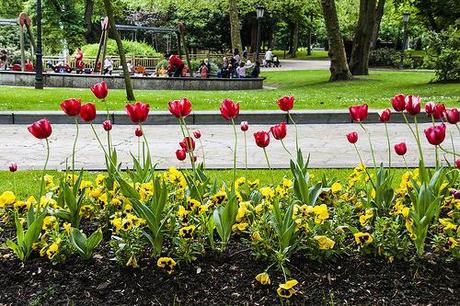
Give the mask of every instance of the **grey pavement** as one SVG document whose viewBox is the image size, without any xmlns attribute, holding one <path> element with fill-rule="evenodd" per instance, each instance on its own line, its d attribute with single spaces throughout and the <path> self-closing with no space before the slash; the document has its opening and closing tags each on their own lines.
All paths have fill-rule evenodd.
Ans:
<svg viewBox="0 0 460 306">
<path fill-rule="evenodd" d="M 311 168 L 344 168 L 353 167 L 358 164 L 358 158 L 352 145 L 347 142 L 345 134 L 352 131 L 358 131 L 360 136 L 357 145 L 368 165 L 371 165 L 371 156 L 366 135 L 357 124 L 312 124 L 308 125 L 298 125 L 299 141 L 303 152 L 311 155 Z M 0 168 L 7 169 L 9 162 L 16 162 L 20 169 L 40 169 L 43 165 L 45 154 L 45 142 L 35 139 L 27 130 L 27 125 L 0 125 Z M 190 126 L 190 129 L 201 129 L 207 168 L 232 168 L 233 132 L 230 125 Z M 150 126 L 144 127 L 151 149 L 153 160 L 158 163 L 159 168 L 166 168 L 171 166 L 186 167 L 190 163 L 176 161 L 175 152 L 179 147 L 178 143 L 183 138 L 179 127 L 171 125 L 163 126 Z M 65 169 L 66 159 L 70 162 L 73 138 L 75 133 L 74 125 L 53 125 L 53 133 L 50 139 L 51 152 L 49 169 Z M 76 162 L 77 168 L 82 168 L 95 170 L 104 169 L 103 153 L 88 125 L 81 125 Z M 135 125 L 114 125 L 112 132 L 114 146 L 119 154 L 119 161 L 123 163 L 123 167 L 129 167 L 131 163 L 130 152 L 137 155 L 137 139 L 134 135 Z M 408 147 L 407 160 L 410 166 L 416 166 L 418 162 L 416 146 L 412 136 L 405 124 L 388 124 L 392 144 L 405 141 Z M 268 130 L 269 125 L 251 125 L 247 134 L 248 152 L 248 164 L 250 168 L 266 168 L 263 150 L 255 145 L 252 134 L 259 129 Z M 383 124 L 367 124 L 375 147 L 377 160 L 387 162 L 387 146 Z M 289 167 L 289 156 L 278 141 L 272 138 L 267 150 L 273 168 L 285 168 Z M 422 142 L 426 160 L 429 165 L 434 165 L 434 147 L 430 145 L 422 134 Z M 244 167 L 244 137 L 238 128 L 238 167 Z M 285 145 L 293 153 L 295 144 L 295 126 L 289 125 Z M 403 159 L 392 152 L 393 166 L 404 166 Z M 449 126 L 453 133 L 457 151 L 460 151 L 460 134 Z M 100 125 L 96 127 L 104 143 L 106 134 Z M 197 142 L 196 155 L 202 160 L 201 144 Z M 430 124 L 421 124 L 421 131 Z M 446 148 L 451 140 L 446 138 Z"/>
<path fill-rule="evenodd" d="M 261 71 L 283 71 L 306 70 L 328 70 L 330 66 L 330 60 L 302 60 L 288 59 L 284 59 L 280 58 L 281 67 L 262 68 Z"/>
</svg>

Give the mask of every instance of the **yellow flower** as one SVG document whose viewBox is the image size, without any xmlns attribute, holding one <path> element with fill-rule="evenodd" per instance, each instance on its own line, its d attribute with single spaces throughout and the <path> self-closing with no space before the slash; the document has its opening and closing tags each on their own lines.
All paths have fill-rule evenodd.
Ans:
<svg viewBox="0 0 460 306">
<path fill-rule="evenodd" d="M 314 206 L 312 210 L 315 215 L 315 223 L 318 224 L 322 224 L 324 221 L 325 220 L 329 218 L 329 215 L 327 206 L 324 204 L 322 204 L 318 206 Z"/>
<path fill-rule="evenodd" d="M 53 176 L 49 175 L 45 175 L 43 179 L 44 179 L 45 185 L 45 189 L 48 190 L 54 187 L 55 185 L 54 186 Z"/>
<path fill-rule="evenodd" d="M 255 278 L 257 281 L 263 285 L 269 285 L 271 284 L 271 280 L 268 273 L 264 272 L 263 273 L 259 273 Z"/>
<path fill-rule="evenodd" d="M 258 204 L 254 209 L 254 210 L 257 214 L 261 214 L 263 212 L 264 208 L 263 204 Z"/>
<path fill-rule="evenodd" d="M 90 205 L 82 205 L 80 209 L 80 215 L 84 218 L 91 218 L 92 213 L 94 208 Z"/>
<path fill-rule="evenodd" d="M 261 193 L 263 197 L 266 201 L 272 201 L 274 199 L 275 195 L 275 194 L 274 190 L 270 187 L 262 187 L 260 190 Z"/>
<path fill-rule="evenodd" d="M 259 232 L 258 231 L 254 231 L 256 232 L 253 232 L 251 236 L 252 240 L 257 241 L 261 241 L 262 239 L 262 238 Z"/>
<path fill-rule="evenodd" d="M 458 226 L 451 222 L 452 220 L 448 218 L 440 218 L 439 221 L 443 228 L 443 231 L 446 232 L 450 230 L 456 231 L 457 227 Z"/>
<path fill-rule="evenodd" d="M 104 182 L 106 178 L 106 176 L 102 174 L 98 174 L 95 180 L 96 184 L 96 185 L 101 186 L 105 185 L 104 184 Z"/>
<path fill-rule="evenodd" d="M 58 252 L 59 248 L 59 242 L 61 241 L 55 241 L 57 242 L 53 242 L 49 247 L 46 252 L 46 254 L 50 260 L 52 260 Z"/>
<path fill-rule="evenodd" d="M 91 190 L 89 194 L 91 198 L 96 199 L 98 199 L 102 193 L 103 189 L 101 188 L 96 188 L 92 190 Z"/>
<path fill-rule="evenodd" d="M 116 233 L 118 233 L 122 226 L 122 219 L 120 218 L 114 218 L 111 222 L 114 228 Z"/>
<path fill-rule="evenodd" d="M 235 182 L 235 188 L 237 188 L 238 190 L 238 188 L 246 183 L 246 179 L 245 177 L 242 177 L 238 178 Z"/>
<path fill-rule="evenodd" d="M 335 242 L 331 239 L 326 236 L 322 235 L 312 237 L 317 241 L 320 250 L 326 250 L 334 248 Z"/>
<path fill-rule="evenodd" d="M 342 185 L 338 182 L 336 182 L 332 184 L 331 189 L 332 193 L 336 194 L 337 193 L 341 191 L 342 189 Z"/>
<path fill-rule="evenodd" d="M 13 205 L 15 203 L 16 199 L 16 197 L 13 192 L 9 191 L 4 191 L 0 196 L 0 208 L 3 208 L 9 205 Z"/>
<path fill-rule="evenodd" d="M 245 216 L 246 216 L 249 211 L 250 203 L 249 201 L 245 201 L 247 202 L 243 202 L 239 203 L 239 206 L 236 218 L 236 222 L 241 222 Z"/>
<path fill-rule="evenodd" d="M 182 219 L 184 219 L 189 213 L 189 211 L 185 209 L 185 207 L 181 205 L 178 210 L 177 215 Z"/>
<path fill-rule="evenodd" d="M 127 267 L 138 268 L 139 266 L 137 262 L 137 260 L 135 256 L 133 254 L 129 259 L 127 263 L 126 264 Z"/>
<path fill-rule="evenodd" d="M 365 214 L 360 215 L 359 220 L 361 225 L 364 226 L 366 223 L 367 225 L 368 220 L 372 219 L 374 215 L 373 210 L 374 209 L 366 209 Z"/>
<path fill-rule="evenodd" d="M 30 203 L 22 201 L 16 201 L 14 204 L 14 209 L 18 210 L 19 211 L 23 211 L 29 208 L 30 207 Z"/>
<path fill-rule="evenodd" d="M 193 238 L 194 230 L 195 232 L 196 226 L 194 225 L 188 225 L 190 226 L 180 228 L 179 231 L 179 236 L 184 238 L 185 239 L 189 239 Z"/>
<path fill-rule="evenodd" d="M 445 248 L 446 252 L 447 250 L 456 248 L 458 245 L 458 243 L 456 239 L 452 237 L 449 237 L 447 243 L 447 247 Z"/>
<path fill-rule="evenodd" d="M 70 234 L 71 224 L 67 222 L 64 222 L 63 227 L 67 234 Z"/>
<path fill-rule="evenodd" d="M 226 194 L 225 190 L 221 190 L 215 194 L 211 197 L 211 201 L 213 205 L 219 205 L 223 203 L 226 199 L 227 198 L 227 194 Z"/>
<path fill-rule="evenodd" d="M 46 216 L 44 219 L 42 227 L 43 230 L 47 231 L 53 229 L 54 226 L 57 220 L 56 221 L 56 217 L 52 216 Z"/>
<path fill-rule="evenodd" d="M 289 298 L 297 292 L 294 288 L 298 283 L 298 281 L 294 279 L 293 279 L 291 280 L 290 280 L 285 283 L 279 284 L 279 286 L 277 290 L 278 295 L 281 297 L 285 298 Z"/>
<path fill-rule="evenodd" d="M 292 182 L 290 179 L 284 178 L 283 179 L 282 183 L 283 187 L 287 189 L 291 187 L 293 183 Z"/>
<path fill-rule="evenodd" d="M 408 218 L 408 219 L 405 220 L 405 226 L 408 232 L 411 239 L 414 240 L 416 239 L 416 235 L 413 228 L 413 220 Z"/>
<path fill-rule="evenodd" d="M 257 179 L 253 181 L 248 181 L 248 185 L 250 189 L 252 189 L 256 188 L 260 185 L 260 181 L 261 180 Z"/>
<path fill-rule="evenodd" d="M 358 232 L 354 234 L 354 237 L 357 244 L 360 245 L 369 244 L 373 242 L 373 237 L 368 233 Z"/>
<path fill-rule="evenodd" d="M 174 269 L 174 268 L 176 265 L 176 263 L 172 258 L 168 257 L 160 257 L 157 261 L 157 266 L 160 268 L 162 268 L 169 274 L 173 273 Z"/>
</svg>

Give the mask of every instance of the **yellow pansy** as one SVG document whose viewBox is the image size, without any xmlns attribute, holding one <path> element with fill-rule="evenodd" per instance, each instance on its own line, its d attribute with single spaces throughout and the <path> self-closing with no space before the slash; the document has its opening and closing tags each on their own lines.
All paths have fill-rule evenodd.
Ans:
<svg viewBox="0 0 460 306">
<path fill-rule="evenodd" d="M 176 263 L 172 258 L 168 257 L 160 257 L 157 261 L 157 266 L 160 268 L 162 268 L 169 274 L 173 273 L 174 269 L 174 268 L 176 265 Z"/>
<path fill-rule="evenodd" d="M 317 242 L 319 247 L 319 249 L 326 250 L 334 248 L 335 242 L 331 239 L 326 236 L 322 235 L 318 235 L 313 237 Z"/>
<path fill-rule="evenodd" d="M 196 226 L 194 225 L 188 225 L 190 226 L 183 227 L 179 229 L 179 236 L 185 239 L 189 239 L 193 238 L 194 230 L 195 232 Z"/>
<path fill-rule="evenodd" d="M 366 232 L 367 233 L 362 232 L 358 232 L 354 234 L 355 242 L 359 245 L 365 245 L 369 244 L 373 242 L 373 238 L 370 234 Z"/>
<path fill-rule="evenodd" d="M 293 279 L 291 280 L 290 280 L 285 283 L 279 284 L 279 286 L 277 290 L 277 292 L 279 296 L 285 298 L 289 298 L 297 292 L 294 288 L 298 283 L 298 281 L 294 279 Z"/>
<path fill-rule="evenodd" d="M 55 225 L 57 220 L 56 217 L 52 216 L 46 216 L 43 221 L 42 229 L 46 231 L 49 230 L 53 229 L 54 225 Z"/>
<path fill-rule="evenodd" d="M 324 221 L 325 220 L 329 218 L 329 215 L 327 206 L 324 204 L 322 204 L 318 206 L 314 206 L 312 210 L 315 215 L 315 223 L 318 224 L 322 224 Z"/>
<path fill-rule="evenodd" d="M 0 196 L 0 208 L 3 208 L 7 206 L 12 205 L 15 203 L 16 199 L 16 197 L 13 192 L 9 191 L 4 191 Z"/>
<path fill-rule="evenodd" d="M 339 192 L 342 191 L 342 187 L 343 188 L 341 184 L 338 182 L 336 182 L 332 184 L 331 189 L 332 193 L 334 193 L 334 194 Z"/>
<path fill-rule="evenodd" d="M 255 278 L 257 281 L 263 285 L 269 285 L 271 284 L 271 280 L 268 273 L 264 272 L 263 273 L 259 273 Z"/>
</svg>

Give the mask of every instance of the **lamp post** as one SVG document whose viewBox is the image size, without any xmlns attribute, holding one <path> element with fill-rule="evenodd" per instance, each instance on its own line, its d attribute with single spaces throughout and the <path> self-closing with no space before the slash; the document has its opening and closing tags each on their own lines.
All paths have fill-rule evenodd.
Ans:
<svg viewBox="0 0 460 306">
<path fill-rule="evenodd" d="M 265 10 L 265 7 L 261 5 L 257 5 L 256 7 L 257 25 L 258 23 L 257 33 L 256 50 L 256 54 L 255 61 L 258 61 L 259 59 L 260 44 L 261 36 L 261 19 L 263 18 Z"/>
<path fill-rule="evenodd" d="M 42 25 L 41 27 L 42 11 L 41 0 L 37 0 L 36 5 L 36 21 L 37 31 L 36 35 L 37 35 L 36 58 L 36 68 L 35 85 L 35 89 L 43 89 L 44 86 L 43 81 L 43 71 L 42 48 Z"/>
<path fill-rule="evenodd" d="M 403 69 L 404 67 L 404 52 L 406 48 L 407 42 L 407 27 L 409 20 L 410 16 L 410 12 L 407 12 L 407 11 L 403 13 L 403 40 L 400 57 L 400 69 Z"/>
</svg>

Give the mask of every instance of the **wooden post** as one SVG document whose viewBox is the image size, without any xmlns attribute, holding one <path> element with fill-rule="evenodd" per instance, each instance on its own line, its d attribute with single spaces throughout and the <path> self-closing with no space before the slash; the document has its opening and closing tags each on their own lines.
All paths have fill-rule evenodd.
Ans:
<svg viewBox="0 0 460 306">
<path fill-rule="evenodd" d="M 108 34 L 107 29 L 105 32 L 104 39 L 102 47 L 101 68 L 101 76 L 103 73 L 103 67 L 106 56 L 107 42 L 108 38 Z"/>
<path fill-rule="evenodd" d="M 105 39 L 106 34 L 107 36 L 108 19 L 106 16 L 101 23 L 101 27 L 102 31 L 99 43 L 99 46 L 95 61 L 94 68 L 93 72 L 97 72 L 97 67 L 101 53 Z M 103 64 L 101 61 L 101 73 Z"/>
<path fill-rule="evenodd" d="M 182 39 L 182 43 L 185 53 L 187 63 L 189 68 L 191 78 L 192 76 L 193 78 L 193 70 L 191 66 L 191 63 L 188 48 L 185 37 L 185 26 L 182 22 L 180 23 L 179 24 L 179 34 Z"/>
<path fill-rule="evenodd" d="M 24 40 L 24 26 L 22 25 L 20 25 L 20 43 L 21 61 L 21 70 L 24 71 L 25 69 L 25 57 Z"/>
</svg>

